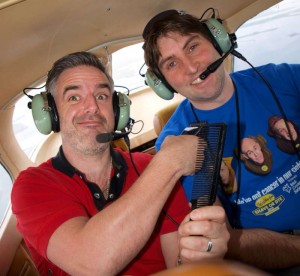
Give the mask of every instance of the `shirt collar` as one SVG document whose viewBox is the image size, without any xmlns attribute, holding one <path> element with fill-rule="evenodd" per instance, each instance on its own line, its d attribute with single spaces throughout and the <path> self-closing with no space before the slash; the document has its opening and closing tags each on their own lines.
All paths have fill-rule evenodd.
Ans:
<svg viewBox="0 0 300 276">
<path fill-rule="evenodd" d="M 52 158 L 52 164 L 54 168 L 67 175 L 71 177 L 73 177 L 75 173 L 82 175 L 82 173 L 70 164 L 68 160 L 66 158 L 63 151 L 62 146 L 60 146 L 59 150 L 56 156 Z M 124 170 L 127 171 L 127 165 L 125 161 L 119 152 L 115 150 L 111 147 L 110 150 L 112 158 L 112 162 L 113 168 L 116 174 L 119 173 Z"/>
</svg>

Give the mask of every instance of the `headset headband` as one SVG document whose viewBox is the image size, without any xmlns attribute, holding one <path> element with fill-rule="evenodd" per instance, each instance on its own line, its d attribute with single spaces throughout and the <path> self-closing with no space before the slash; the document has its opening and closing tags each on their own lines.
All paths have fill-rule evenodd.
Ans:
<svg viewBox="0 0 300 276">
<path fill-rule="evenodd" d="M 142 35 L 143 37 L 144 40 L 151 29 L 152 29 L 154 24 L 157 22 L 162 20 L 172 15 L 184 14 L 186 13 L 182 11 L 178 11 L 173 9 L 171 10 L 167 10 L 160 13 L 156 15 L 149 21 L 145 27 Z"/>
</svg>

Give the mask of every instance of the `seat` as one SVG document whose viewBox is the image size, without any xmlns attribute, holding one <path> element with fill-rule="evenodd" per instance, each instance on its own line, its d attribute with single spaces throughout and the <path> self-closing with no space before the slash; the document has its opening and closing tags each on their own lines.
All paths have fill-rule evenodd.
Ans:
<svg viewBox="0 0 300 276">
<path fill-rule="evenodd" d="M 113 147 L 115 148 L 116 147 L 122 149 L 124 151 L 128 151 L 129 149 L 124 139 L 125 138 L 121 138 L 119 139 L 118 139 L 114 141 L 111 142 Z"/>
<path fill-rule="evenodd" d="M 153 120 L 154 129 L 157 135 L 159 135 L 162 129 L 169 119 L 176 109 L 180 102 L 175 102 L 170 105 L 167 106 L 155 113 Z"/>
<path fill-rule="evenodd" d="M 6 275 L 9 276 L 39 276 L 39 273 L 30 255 L 30 253 L 23 239 L 18 248 L 12 263 L 8 272 Z"/>
</svg>

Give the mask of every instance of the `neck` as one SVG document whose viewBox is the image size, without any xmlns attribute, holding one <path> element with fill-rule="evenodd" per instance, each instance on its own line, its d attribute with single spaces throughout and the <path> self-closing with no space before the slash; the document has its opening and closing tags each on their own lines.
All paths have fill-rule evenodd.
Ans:
<svg viewBox="0 0 300 276">
<path fill-rule="evenodd" d="M 88 155 L 68 148 L 63 145 L 63 148 L 66 159 L 70 162 L 71 165 L 81 172 L 85 174 L 87 180 L 97 184 L 101 189 L 106 187 L 107 180 L 107 176 L 110 175 L 111 168 L 110 166 L 111 162 L 111 158 L 110 147 L 109 145 L 104 149 L 96 155 Z"/>
</svg>

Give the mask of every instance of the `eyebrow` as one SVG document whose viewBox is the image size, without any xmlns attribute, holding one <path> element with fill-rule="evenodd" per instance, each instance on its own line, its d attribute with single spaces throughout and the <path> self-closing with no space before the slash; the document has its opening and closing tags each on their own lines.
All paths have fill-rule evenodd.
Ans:
<svg viewBox="0 0 300 276">
<path fill-rule="evenodd" d="M 69 85 L 65 87 L 63 91 L 63 95 L 65 95 L 68 91 L 72 90 L 76 90 L 80 88 L 80 85 Z M 107 83 L 99 83 L 97 86 L 97 88 L 104 89 L 102 88 L 107 89 L 110 91 L 111 91 L 111 86 Z"/>
<path fill-rule="evenodd" d="M 184 50 L 186 49 L 190 42 L 199 37 L 199 35 L 193 35 L 189 37 L 185 43 L 182 48 Z M 172 55 L 170 56 L 169 56 L 161 60 L 158 65 L 160 69 L 161 68 L 162 68 L 164 64 L 168 61 L 173 58 L 173 55 Z"/>
<path fill-rule="evenodd" d="M 65 87 L 64 86 L 63 95 L 64 95 L 70 90 L 75 90 L 79 88 L 79 86 L 77 85 L 70 85 Z"/>
</svg>

